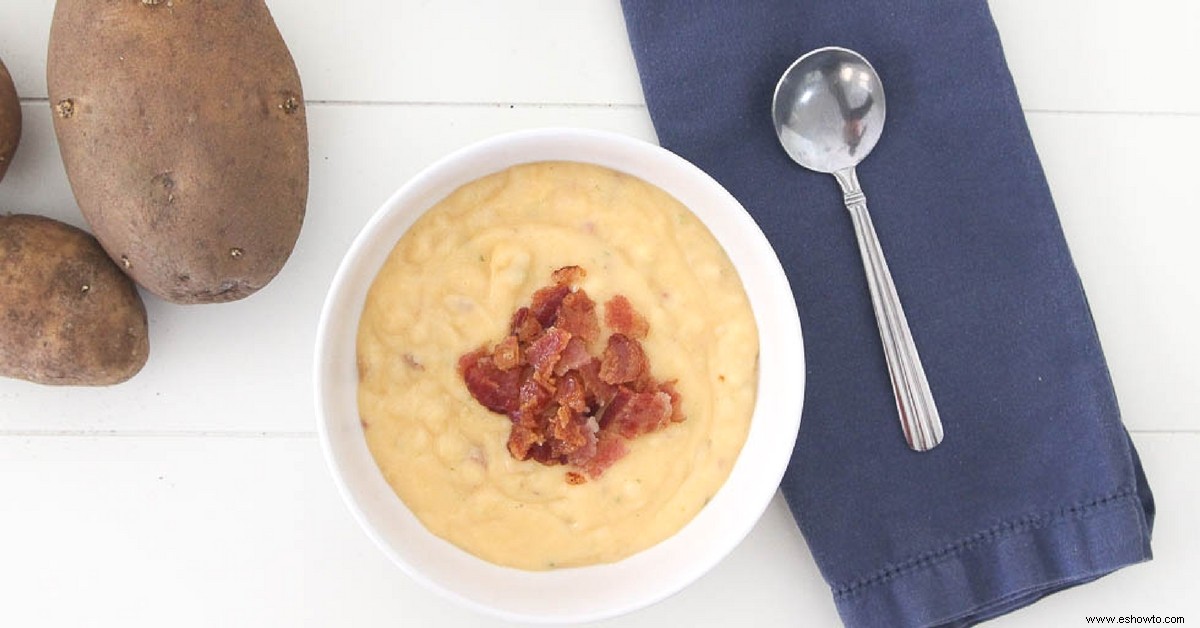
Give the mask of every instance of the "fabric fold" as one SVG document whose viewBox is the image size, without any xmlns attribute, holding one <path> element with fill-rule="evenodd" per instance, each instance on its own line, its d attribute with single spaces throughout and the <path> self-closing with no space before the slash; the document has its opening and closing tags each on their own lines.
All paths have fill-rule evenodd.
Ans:
<svg viewBox="0 0 1200 628">
<path fill-rule="evenodd" d="M 775 247 L 792 283 L 804 331 L 808 366 L 805 407 L 798 442 L 782 488 L 847 626 L 971 625 L 1150 557 L 1153 498 L 1123 424 L 1095 328 L 985 0 L 936 3 L 919 0 L 751 0 L 735 3 L 699 3 L 686 0 L 623 0 L 626 22 L 650 113 L 661 144 L 706 170 L 742 202 Z M 928 454 L 910 452 L 902 437 L 852 225 L 833 178 L 804 170 L 789 160 L 774 136 L 769 106 L 777 78 L 801 53 L 826 45 L 846 46 L 865 55 L 880 73 L 887 95 L 887 120 L 881 141 L 857 171 L 945 426 L 945 442 Z"/>
</svg>

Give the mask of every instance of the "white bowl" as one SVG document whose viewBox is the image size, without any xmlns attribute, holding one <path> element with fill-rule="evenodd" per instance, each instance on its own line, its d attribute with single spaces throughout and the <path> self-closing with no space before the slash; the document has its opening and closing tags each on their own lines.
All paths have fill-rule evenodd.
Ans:
<svg viewBox="0 0 1200 628">
<path fill-rule="evenodd" d="M 805 379 L 804 355 L 798 314 L 785 273 L 763 233 L 735 198 L 698 168 L 669 151 L 644 142 L 609 133 L 567 129 L 546 129 L 505 134 L 460 150 L 436 162 L 398 190 L 368 222 L 349 249 L 333 281 L 318 326 L 315 361 L 315 388 L 322 444 L 341 493 L 359 522 L 384 552 L 415 580 L 472 608 L 515 621 L 580 622 L 610 617 L 644 607 L 671 595 L 701 577 L 737 546 L 759 519 L 775 493 L 792 452 L 800 419 Z M 750 430 L 740 455 L 724 485 L 691 522 L 669 539 L 616 563 L 535 573 L 494 565 L 469 554 L 429 532 L 389 487 L 368 451 L 357 409 L 356 331 L 370 284 L 399 238 L 425 211 L 465 183 L 517 164 L 548 160 L 588 162 L 633 175 L 660 187 L 691 209 L 716 237 L 736 267 L 752 307 L 760 338 L 758 391 Z"/>
</svg>

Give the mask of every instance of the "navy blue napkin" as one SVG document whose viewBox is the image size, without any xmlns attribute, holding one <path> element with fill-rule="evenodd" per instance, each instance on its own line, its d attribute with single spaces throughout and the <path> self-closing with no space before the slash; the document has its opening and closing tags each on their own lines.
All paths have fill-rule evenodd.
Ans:
<svg viewBox="0 0 1200 628">
<path fill-rule="evenodd" d="M 807 353 L 807 394 L 798 442 L 782 489 L 847 626 L 969 625 L 1018 608 L 1049 594 L 1151 557 L 1152 496 L 1120 416 L 1104 357 L 985 0 L 837 0 L 702 2 L 691 0 L 623 0 L 623 8 L 646 99 L 661 144 L 706 170 L 737 197 L 763 228 L 786 268 L 800 311 Z M 944 444 L 927 454 L 908 451 L 902 437 L 852 225 L 833 177 L 805 171 L 790 161 L 775 138 L 769 109 L 779 75 L 802 53 L 828 44 L 849 47 L 865 55 L 880 72 L 887 95 L 887 122 L 880 143 L 857 171 L 945 425 Z"/>
</svg>

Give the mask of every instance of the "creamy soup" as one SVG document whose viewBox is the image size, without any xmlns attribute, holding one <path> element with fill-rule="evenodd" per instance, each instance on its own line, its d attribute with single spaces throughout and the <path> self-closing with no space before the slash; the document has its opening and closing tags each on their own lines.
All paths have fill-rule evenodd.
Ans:
<svg viewBox="0 0 1200 628">
<path fill-rule="evenodd" d="M 590 164 L 545 162 L 517 166 L 467 184 L 433 207 L 400 239 L 371 286 L 358 329 L 359 410 L 369 448 L 390 486 L 430 531 L 479 557 L 496 564 L 534 570 L 617 561 L 668 538 L 690 521 L 724 483 L 746 438 L 755 401 L 758 337 L 749 303 L 733 265 L 705 226 L 673 197 L 640 179 Z M 628 442 L 628 453 L 600 476 L 577 485 L 564 481 L 569 468 L 513 459 L 506 447 L 511 421 L 486 409 L 471 397 L 456 367 L 461 355 L 505 338 L 511 316 L 559 267 L 583 266 L 588 274 L 579 284 L 598 304 L 623 294 L 650 323 L 643 345 L 655 378 L 676 381 L 686 420 Z"/>
</svg>

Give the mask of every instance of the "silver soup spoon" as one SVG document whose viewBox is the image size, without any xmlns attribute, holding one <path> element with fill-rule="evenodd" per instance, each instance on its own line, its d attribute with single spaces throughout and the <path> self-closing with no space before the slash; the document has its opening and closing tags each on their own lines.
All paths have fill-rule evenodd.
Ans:
<svg viewBox="0 0 1200 628">
<path fill-rule="evenodd" d="M 772 109 L 775 131 L 789 156 L 806 169 L 833 174 L 843 190 L 844 203 L 853 221 L 904 435 L 911 450 L 927 451 L 940 444 L 944 433 L 931 391 L 878 239 L 855 170 L 881 137 L 886 107 L 883 86 L 873 67 L 860 55 L 846 48 L 828 47 L 814 50 L 797 59 L 783 74 L 775 90 Z"/>
</svg>

